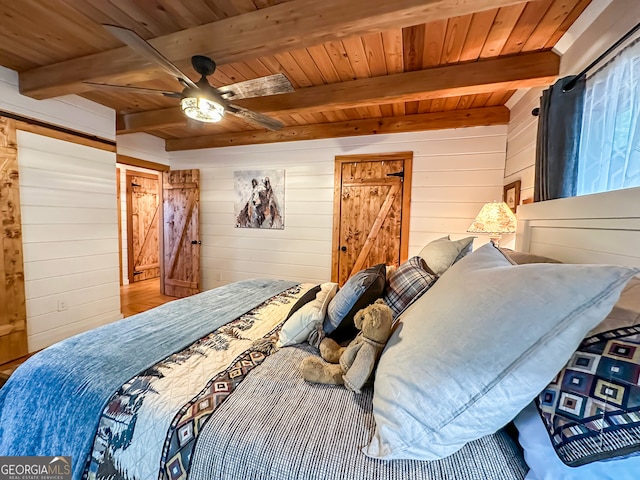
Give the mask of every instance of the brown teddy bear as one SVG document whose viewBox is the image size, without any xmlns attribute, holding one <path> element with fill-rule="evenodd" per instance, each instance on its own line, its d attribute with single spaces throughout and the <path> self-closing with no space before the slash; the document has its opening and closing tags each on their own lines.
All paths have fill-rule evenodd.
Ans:
<svg viewBox="0 0 640 480">
<path fill-rule="evenodd" d="M 341 385 L 358 394 L 373 372 L 378 359 L 391 333 L 393 318 L 393 313 L 383 300 L 379 299 L 374 303 L 357 312 L 354 318 L 355 326 L 361 331 L 348 346 L 342 347 L 333 340 L 328 338 L 323 339 L 320 345 L 320 354 L 322 358 L 314 357 L 306 357 L 301 364 L 301 372 L 304 379 L 309 382 L 316 383 Z"/>
</svg>

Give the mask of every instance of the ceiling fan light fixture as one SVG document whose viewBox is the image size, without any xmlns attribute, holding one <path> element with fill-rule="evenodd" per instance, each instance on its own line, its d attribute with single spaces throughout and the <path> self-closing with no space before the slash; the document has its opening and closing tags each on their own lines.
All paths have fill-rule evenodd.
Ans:
<svg viewBox="0 0 640 480">
<path fill-rule="evenodd" d="M 181 108 L 186 116 L 195 120 L 208 123 L 213 123 L 218 122 L 222 119 L 224 112 L 224 107 L 215 101 L 202 97 L 186 97 L 181 100 Z"/>
</svg>

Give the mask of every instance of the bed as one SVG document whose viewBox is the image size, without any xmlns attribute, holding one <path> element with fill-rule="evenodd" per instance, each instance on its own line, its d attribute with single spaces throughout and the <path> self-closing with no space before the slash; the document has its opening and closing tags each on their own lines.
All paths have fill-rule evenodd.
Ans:
<svg viewBox="0 0 640 480">
<path fill-rule="evenodd" d="M 479 437 L 466 439 L 452 446 L 443 440 L 445 455 L 439 455 L 434 446 L 427 454 L 411 445 L 400 456 L 385 447 L 385 424 L 378 415 L 396 401 L 393 381 L 399 379 L 392 370 L 409 360 L 397 346 L 403 334 L 416 337 L 406 321 L 394 343 L 383 355 L 375 386 L 357 395 L 342 387 L 304 383 L 297 368 L 305 357 L 318 354 L 308 343 L 271 349 L 290 311 L 316 285 L 284 281 L 250 280 L 226 286 L 169 304 L 56 344 L 31 358 L 17 370 L 0 392 L 0 455 L 71 456 L 74 478 L 149 479 L 225 479 L 334 478 L 414 479 L 515 479 L 533 478 L 521 448 L 506 428 L 494 428 Z M 586 262 L 584 256 L 576 260 L 576 241 L 589 232 L 584 249 L 595 262 L 640 266 L 640 255 L 626 246 L 640 241 L 639 215 L 625 211 L 614 215 L 597 208 L 584 208 L 578 198 L 521 208 L 518 248 L 566 261 Z M 600 308 L 608 311 L 634 271 L 617 270 L 606 293 L 614 299 Z M 456 272 L 442 276 L 432 289 L 446 301 Z M 625 201 L 640 201 L 637 190 L 614 192 L 613 201 L 623 194 Z M 410 302 L 401 319 L 420 315 L 420 302 Z M 492 420 L 502 427 L 534 397 L 523 392 L 522 399 L 527 399 L 512 416 Z M 410 410 L 391 411 L 389 423 L 404 422 L 404 415 L 414 415 Z M 488 255 L 494 262 L 496 253 L 487 249 L 472 258 Z M 421 391 L 416 406 L 435 391 Z M 442 354 L 434 343 L 432 363 Z M 483 400 L 475 395 L 472 404 L 481 406 Z M 441 375 L 449 379 L 452 373 L 444 368 Z M 421 368 L 406 368 L 417 376 Z M 429 293 L 430 303 L 436 302 L 436 294 Z M 456 267 L 459 276 L 469 274 Z M 473 376 L 484 376 L 484 369 Z M 615 245 L 605 239 L 616 238 Z"/>
</svg>

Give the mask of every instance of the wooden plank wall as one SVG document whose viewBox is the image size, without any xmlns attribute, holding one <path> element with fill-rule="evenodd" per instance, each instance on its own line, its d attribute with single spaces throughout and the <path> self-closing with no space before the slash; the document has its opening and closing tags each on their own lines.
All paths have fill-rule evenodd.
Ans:
<svg viewBox="0 0 640 480">
<path fill-rule="evenodd" d="M 626 265 L 640 267 L 640 253 L 637 248 L 640 243 L 640 213 L 637 208 L 640 203 L 640 188 L 621 190 L 523 205 L 518 211 L 519 222 L 516 248 L 520 250 L 550 257 L 568 263 L 589 263 Z"/>
<path fill-rule="evenodd" d="M 530 111 L 539 106 L 539 99 L 543 89 L 538 87 L 528 91 L 524 96 L 511 110 L 511 117 L 508 127 L 507 147 L 504 185 L 521 179 L 521 201 L 528 199 L 533 199 L 534 191 L 536 145 L 538 118 L 532 115 Z"/>
<path fill-rule="evenodd" d="M 409 256 L 417 254 L 426 243 L 450 233 L 455 239 L 467 236 L 466 230 L 484 203 L 501 198 L 506 145 L 506 125 L 450 130 L 348 138 L 179 152 L 171 152 L 172 169 L 201 168 L 201 258 L 203 290 L 241 279 L 260 277 L 322 282 L 330 280 L 334 173 L 335 155 L 360 154 L 383 152 L 414 151 Z M 285 216 L 285 230 L 235 229 L 234 209 L 233 172 L 239 170 L 279 169 L 286 169 Z M 487 242 L 488 238 L 479 238 L 476 245 Z"/>
<path fill-rule="evenodd" d="M 118 154 L 167 165 L 169 164 L 168 154 L 165 150 L 165 144 L 163 139 L 144 133 L 133 133 L 131 134 L 118 135 L 116 141 Z"/>
<path fill-rule="evenodd" d="M 22 207 L 26 292 L 30 351 L 38 350 L 62 339 L 121 318 L 120 307 L 116 194 L 116 157 L 114 153 L 21 131 L 18 131 L 18 159 L 21 182 L 20 190 Z"/>
</svg>

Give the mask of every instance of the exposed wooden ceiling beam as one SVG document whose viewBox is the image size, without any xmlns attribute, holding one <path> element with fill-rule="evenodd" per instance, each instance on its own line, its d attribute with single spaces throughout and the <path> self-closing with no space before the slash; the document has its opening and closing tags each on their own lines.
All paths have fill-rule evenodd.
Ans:
<svg viewBox="0 0 640 480">
<path fill-rule="evenodd" d="M 429 69 L 355 80 L 300 90 L 301 95 L 296 95 L 297 92 L 275 96 L 253 98 L 237 102 L 246 108 L 269 113 L 309 113 L 319 109 L 346 108 L 371 105 L 475 94 L 552 84 L 559 72 L 560 57 L 551 51 L 547 51 L 439 67 Z"/>
<path fill-rule="evenodd" d="M 435 68 L 424 70 L 356 80 L 301 89 L 289 94 L 243 100 L 236 102 L 247 108 L 268 114 L 279 114 L 321 112 L 329 110 L 406 101 L 425 100 L 443 97 L 485 93 L 496 91 L 547 85 L 553 82 L 559 71 L 559 58 L 555 53 L 548 51 Z M 178 107 L 118 116 L 117 130 L 119 134 L 145 131 L 186 125 L 186 120 Z"/>
<path fill-rule="evenodd" d="M 116 134 L 123 134 L 141 132 L 151 130 L 168 128 L 180 126 L 185 126 L 187 122 L 186 118 L 178 106 L 164 109 L 152 110 L 122 115 L 118 115 L 116 119 Z"/>
<path fill-rule="evenodd" d="M 279 131 L 255 130 L 242 132 L 183 138 L 166 140 L 166 150 L 171 151 L 270 143 L 364 135 L 385 134 L 404 132 L 505 124 L 509 121 L 509 110 L 503 106 L 443 112 L 379 118 L 334 123 L 318 124 L 290 127 L 286 127 Z"/>
<path fill-rule="evenodd" d="M 149 42 L 170 60 L 181 66 L 195 54 L 211 56 L 218 64 L 226 64 L 299 48 L 303 48 L 333 40 L 419 24 L 523 2 L 525 0 L 404 0 L 382 1 L 360 0 L 296 0 L 155 38 Z M 20 73 L 20 89 L 23 94 L 39 99 L 86 91 L 91 87 L 81 82 L 134 83 L 150 79 L 161 74 L 154 66 L 127 47 L 123 47 L 38 68 Z"/>
</svg>

